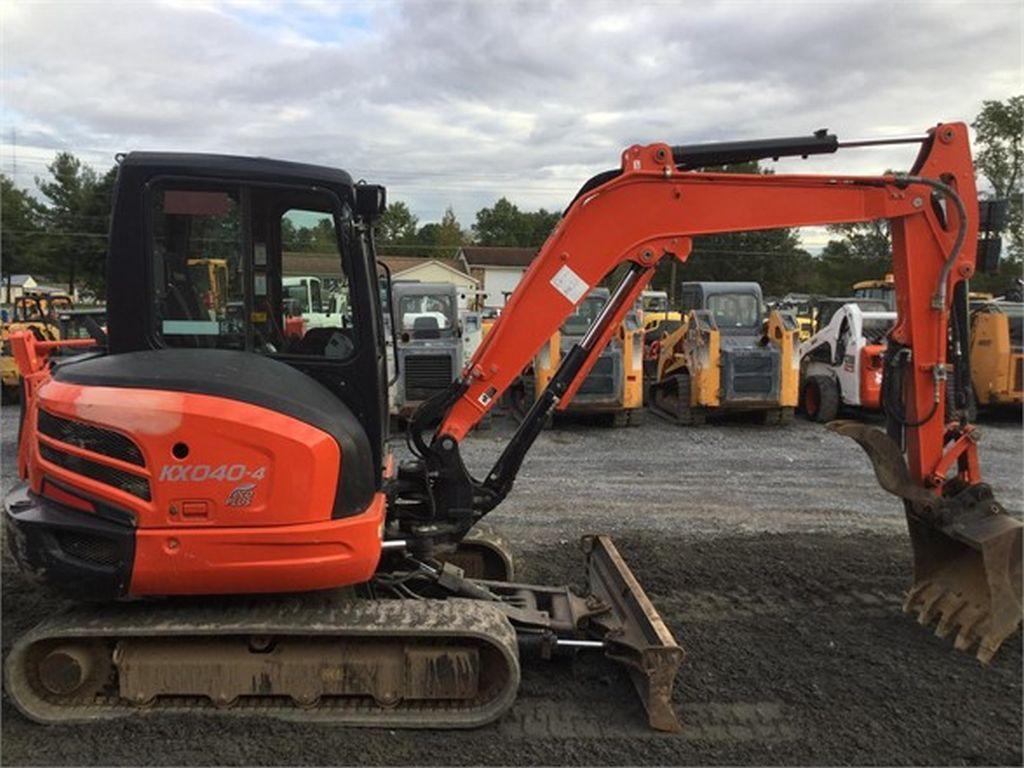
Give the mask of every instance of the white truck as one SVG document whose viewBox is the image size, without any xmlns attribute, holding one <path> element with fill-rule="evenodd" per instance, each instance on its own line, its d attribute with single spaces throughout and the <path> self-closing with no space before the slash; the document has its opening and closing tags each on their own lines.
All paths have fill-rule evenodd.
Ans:
<svg viewBox="0 0 1024 768">
<path fill-rule="evenodd" d="M 819 330 L 799 347 L 801 379 L 800 404 L 802 412 L 811 421 L 826 422 L 835 419 L 841 407 L 846 406 L 877 411 L 881 406 L 881 389 L 887 335 L 895 323 L 897 315 L 888 309 L 884 301 L 852 298 L 818 300 L 817 305 L 817 326 Z"/>
<path fill-rule="evenodd" d="M 343 326 L 342 316 L 346 314 L 347 307 L 343 306 L 343 294 L 326 290 L 320 277 L 312 276 L 291 276 L 282 278 L 283 298 L 292 302 L 303 319 L 305 329 Z"/>
</svg>

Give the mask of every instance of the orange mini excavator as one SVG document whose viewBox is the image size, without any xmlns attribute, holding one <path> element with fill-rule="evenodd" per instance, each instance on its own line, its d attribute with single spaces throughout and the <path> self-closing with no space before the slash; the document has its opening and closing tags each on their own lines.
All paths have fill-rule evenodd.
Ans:
<svg viewBox="0 0 1024 768">
<path fill-rule="evenodd" d="M 620 167 L 589 180 L 574 199 L 461 377 L 419 409 L 408 427 L 412 457 L 396 466 L 387 449 L 386 334 L 371 226 L 385 207 L 384 191 L 337 170 L 261 159 L 199 155 L 132 153 L 120 159 L 109 242 L 107 350 L 47 360 L 56 343 L 16 335 L 12 345 L 25 381 L 18 464 L 23 482 L 5 498 L 7 537 L 23 572 L 90 602 L 50 618 L 13 643 L 5 664 L 6 691 L 23 713 L 40 722 L 91 721 L 139 712 L 213 711 L 390 727 L 468 727 L 498 718 L 516 698 L 521 651 L 547 657 L 591 647 L 628 666 L 654 728 L 679 728 L 670 693 L 683 653 L 607 536 L 585 537 L 589 590 L 514 583 L 508 553 L 477 524 L 509 494 L 519 467 L 551 411 L 567 404 L 663 258 L 686 259 L 697 234 L 889 219 L 898 312 L 885 357 L 887 432 L 847 422 L 833 425 L 865 446 L 882 485 L 903 500 L 914 550 L 914 580 L 905 605 L 987 661 L 1021 621 L 1020 525 L 997 504 L 980 476 L 975 431 L 964 417 L 944 417 L 950 320 L 958 287 L 974 272 L 979 213 L 966 128 L 955 122 L 898 141 L 921 145 L 908 175 L 730 175 L 696 169 L 765 158 L 829 153 L 865 142 L 840 142 L 832 135 L 686 146 L 633 146 L 623 151 Z M 460 457 L 460 443 L 590 290 L 623 264 L 627 266 L 600 315 L 563 361 L 486 476 L 473 478 Z M 309 274 L 311 257 L 290 246 L 297 226 L 334 232 L 334 252 L 316 269 L 340 310 L 289 334 L 288 317 L 306 311 L 282 289 L 284 275 Z M 211 306 L 188 264 L 197 259 L 224 260 L 224 294 Z"/>
</svg>

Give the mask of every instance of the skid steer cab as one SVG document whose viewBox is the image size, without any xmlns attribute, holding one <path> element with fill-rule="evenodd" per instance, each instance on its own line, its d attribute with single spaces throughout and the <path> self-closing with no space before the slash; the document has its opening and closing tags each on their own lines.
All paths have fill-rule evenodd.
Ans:
<svg viewBox="0 0 1024 768">
<path fill-rule="evenodd" d="M 463 364 L 462 324 L 459 320 L 457 287 L 453 283 L 441 282 L 395 281 L 392 287 L 391 300 L 397 325 L 395 355 L 397 366 L 394 383 L 391 388 L 390 406 L 392 415 L 402 420 L 408 419 L 426 400 L 446 390 L 458 376 Z"/>
<path fill-rule="evenodd" d="M 557 412 L 573 415 L 594 415 L 604 418 L 610 426 L 638 426 L 643 420 L 643 343 L 644 335 L 639 313 L 635 307 L 625 315 L 618 331 L 600 352 L 571 402 L 563 401 Z M 527 387 L 532 389 L 534 402 L 544 392 L 565 356 L 586 334 L 609 301 L 610 290 L 600 287 L 592 290 L 544 345 L 534 358 L 533 375 L 525 377 Z"/>
<path fill-rule="evenodd" d="M 761 289 L 756 282 L 692 282 L 683 284 L 681 292 L 684 315 L 682 325 L 662 341 L 656 377 L 650 386 L 650 401 L 655 411 L 682 424 L 702 424 L 710 417 L 741 412 L 757 414 L 765 424 L 789 423 L 797 403 L 799 367 L 797 349 L 799 329 L 791 314 L 773 310 L 765 323 Z"/>
<path fill-rule="evenodd" d="M 880 300 L 841 298 L 818 300 L 817 307 L 820 330 L 800 345 L 801 410 L 811 421 L 826 422 L 833 420 L 844 406 L 871 411 L 880 410 L 885 354 L 888 336 L 896 322 L 896 312 L 888 310 L 885 302 Z"/>
</svg>

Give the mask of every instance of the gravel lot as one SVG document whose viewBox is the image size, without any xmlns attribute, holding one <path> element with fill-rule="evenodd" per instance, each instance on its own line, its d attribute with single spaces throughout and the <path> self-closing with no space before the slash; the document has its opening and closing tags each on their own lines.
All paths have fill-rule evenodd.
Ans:
<svg viewBox="0 0 1024 768">
<path fill-rule="evenodd" d="M 513 712 L 491 727 L 469 732 L 395 732 L 208 717 L 144 718 L 91 727 L 42 727 L 27 722 L 4 696 L 1 757 L 4 764 L 636 764 L 1022 764 L 1022 637 L 1015 635 L 988 669 L 920 627 L 897 609 L 910 572 L 910 552 L 900 505 L 877 487 L 866 457 L 854 443 L 801 420 L 786 428 L 765 428 L 739 423 L 685 429 L 653 418 L 640 428 L 613 430 L 579 423 L 544 433 L 530 454 L 510 498 L 489 518 L 516 546 L 522 578 L 551 583 L 577 582 L 582 570 L 575 540 L 585 532 L 610 532 L 687 653 L 674 696 L 685 730 L 676 736 L 650 732 L 624 670 L 599 657 L 581 655 L 572 662 L 528 663 Z M 1019 514 L 1022 506 L 1022 444 L 1019 414 L 983 422 L 982 469 L 1003 503 Z M 26 585 L 4 553 L 2 586 L 4 654 L 15 636 L 58 607 L 60 599 Z M 468 439 L 464 451 L 471 467 L 482 474 L 509 435 L 510 426 L 497 419 L 494 428 Z M 2 410 L 4 490 L 13 483 L 16 409 Z"/>
</svg>

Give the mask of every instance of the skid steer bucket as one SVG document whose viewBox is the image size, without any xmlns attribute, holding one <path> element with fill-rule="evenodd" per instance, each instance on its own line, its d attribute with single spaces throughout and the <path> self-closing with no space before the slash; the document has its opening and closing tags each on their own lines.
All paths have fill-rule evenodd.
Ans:
<svg viewBox="0 0 1024 768">
<path fill-rule="evenodd" d="M 1017 629 L 1022 619 L 1022 523 L 1006 513 L 986 484 L 948 483 L 941 497 L 913 482 L 903 455 L 895 441 L 879 429 L 856 422 L 839 420 L 828 427 L 837 433 L 853 438 L 868 453 L 881 487 L 903 499 L 913 551 L 914 580 L 904 603 L 904 612 L 917 611 L 919 623 L 926 625 L 937 619 L 936 636 L 945 637 L 957 628 L 955 648 L 965 651 L 977 644 L 977 659 L 988 664 L 1005 639 Z"/>
</svg>

